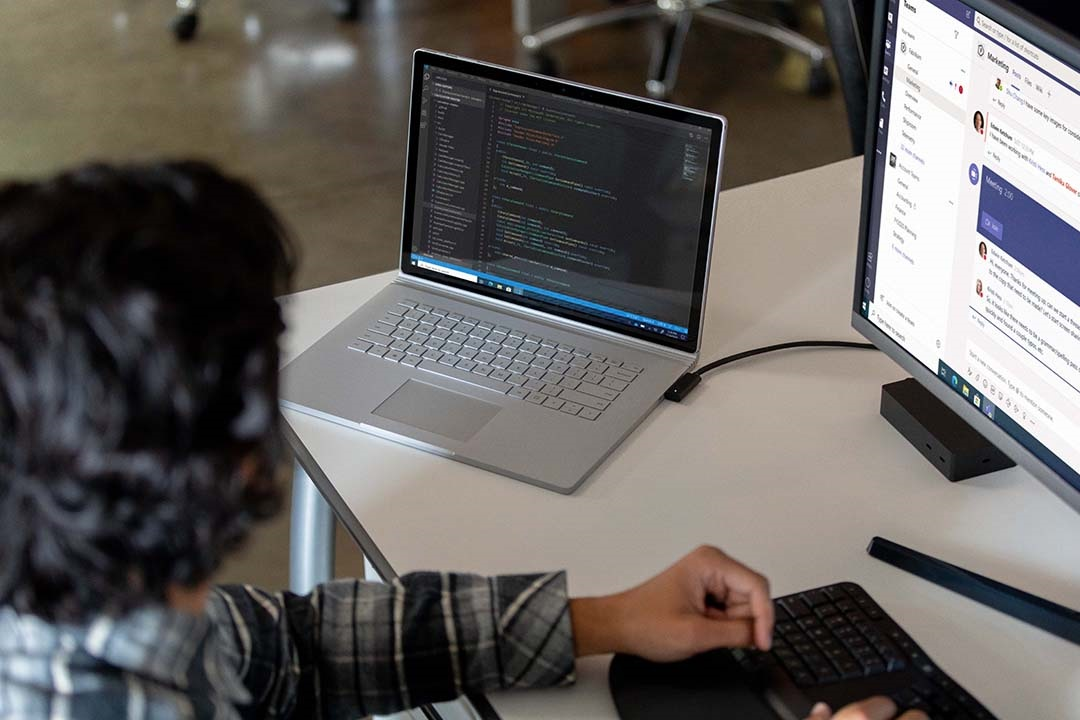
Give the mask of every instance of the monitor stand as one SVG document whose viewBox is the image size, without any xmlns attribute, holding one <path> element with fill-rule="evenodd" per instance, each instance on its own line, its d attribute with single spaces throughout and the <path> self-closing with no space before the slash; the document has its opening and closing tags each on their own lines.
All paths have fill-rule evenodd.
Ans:
<svg viewBox="0 0 1080 720">
<path fill-rule="evenodd" d="M 1014 462 L 998 449 L 916 380 L 909 378 L 904 380 L 884 385 L 882 389 L 880 413 L 883 417 L 950 481 L 955 482 L 1015 466 Z"/>
</svg>

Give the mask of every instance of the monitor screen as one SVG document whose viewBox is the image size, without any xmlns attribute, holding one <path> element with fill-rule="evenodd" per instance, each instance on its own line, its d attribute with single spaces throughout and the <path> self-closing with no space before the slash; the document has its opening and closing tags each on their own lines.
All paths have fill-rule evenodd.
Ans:
<svg viewBox="0 0 1080 720">
<path fill-rule="evenodd" d="M 410 144 L 411 199 L 406 206 L 406 246 L 402 270 L 564 316 L 684 349 L 695 349 L 717 174 L 721 125 L 718 118 L 475 63 L 457 68 L 452 60 L 421 56 L 416 67 L 414 110 L 419 112 Z"/>
<path fill-rule="evenodd" d="M 959 397 L 965 418 L 985 434 L 1014 441 L 1035 460 L 1065 483 L 1055 487 L 1064 496 L 1080 489 L 1080 78 L 1074 52 L 1050 32 L 985 0 L 886 0 L 874 81 L 876 110 L 869 136 L 861 255 L 854 313 L 933 374 L 923 381 L 940 395 Z"/>
</svg>

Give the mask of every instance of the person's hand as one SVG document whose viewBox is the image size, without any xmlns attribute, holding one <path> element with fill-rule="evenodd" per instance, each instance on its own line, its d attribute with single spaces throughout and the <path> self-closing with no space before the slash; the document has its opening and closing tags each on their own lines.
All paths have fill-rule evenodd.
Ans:
<svg viewBox="0 0 1080 720">
<path fill-rule="evenodd" d="M 701 546 L 658 575 L 633 589 L 611 596 L 571 599 L 570 608 L 576 656 L 620 652 L 625 652 L 656 661 L 676 661 L 714 648 L 753 646 L 766 651 L 770 647 L 774 620 L 768 582 L 764 577 L 712 547 Z"/>
<path fill-rule="evenodd" d="M 846 706 L 834 714 L 830 708 L 824 703 L 819 703 L 814 706 L 806 720 L 894 720 L 928 720 L 927 714 L 917 710 L 911 710 L 896 718 L 897 708 L 892 701 L 884 697 L 873 697 L 866 700 Z"/>
</svg>

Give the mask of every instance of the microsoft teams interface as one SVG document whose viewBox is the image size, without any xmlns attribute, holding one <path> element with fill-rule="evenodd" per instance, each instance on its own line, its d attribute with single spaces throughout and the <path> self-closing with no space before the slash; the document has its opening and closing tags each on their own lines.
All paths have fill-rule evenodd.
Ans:
<svg viewBox="0 0 1080 720">
<path fill-rule="evenodd" d="M 938 377 L 1080 491 L 1080 240 L 1080 74 L 1029 41 L 957 0 L 888 0 L 880 114 L 877 130 L 874 188 L 861 309 L 863 315 L 934 372 Z"/>
<path fill-rule="evenodd" d="M 695 271 L 703 238 L 701 230 L 712 130 L 427 65 L 423 65 L 416 180 L 410 264 L 558 310 L 570 310 L 656 339 L 689 340 Z"/>
</svg>

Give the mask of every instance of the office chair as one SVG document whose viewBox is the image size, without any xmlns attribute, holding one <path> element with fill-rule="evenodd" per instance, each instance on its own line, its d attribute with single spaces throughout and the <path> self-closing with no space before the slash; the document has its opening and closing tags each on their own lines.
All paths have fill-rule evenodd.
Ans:
<svg viewBox="0 0 1080 720">
<path fill-rule="evenodd" d="M 848 117 L 853 152 L 856 156 L 863 154 L 867 119 L 869 54 L 871 50 L 873 31 L 874 0 L 821 0 L 826 29 L 837 68 Z"/>
<path fill-rule="evenodd" d="M 557 74 L 554 61 L 546 51 L 550 46 L 564 39 L 598 27 L 641 19 L 659 19 L 661 29 L 659 41 L 654 47 L 645 89 L 649 96 L 659 99 L 668 99 L 674 87 L 685 38 L 694 19 L 698 19 L 746 34 L 766 37 L 808 57 L 811 65 L 807 91 L 814 95 L 825 95 L 832 89 L 832 79 L 824 62 L 829 54 L 827 49 L 778 22 L 757 18 L 718 6 L 731 0 L 649 0 L 648 2 L 622 3 L 601 11 L 573 16 L 542 28 L 521 38 L 521 43 L 534 70 L 551 75 Z M 786 8 L 786 3 L 771 3 L 777 8 Z"/>
<path fill-rule="evenodd" d="M 185 42 L 190 40 L 195 36 L 199 22 L 199 10 L 202 0 L 176 0 L 176 8 L 177 12 L 170 25 L 173 33 L 178 41 Z M 330 0 L 331 9 L 338 18 L 348 21 L 356 20 L 359 16 L 360 6 L 360 0 Z"/>
</svg>

